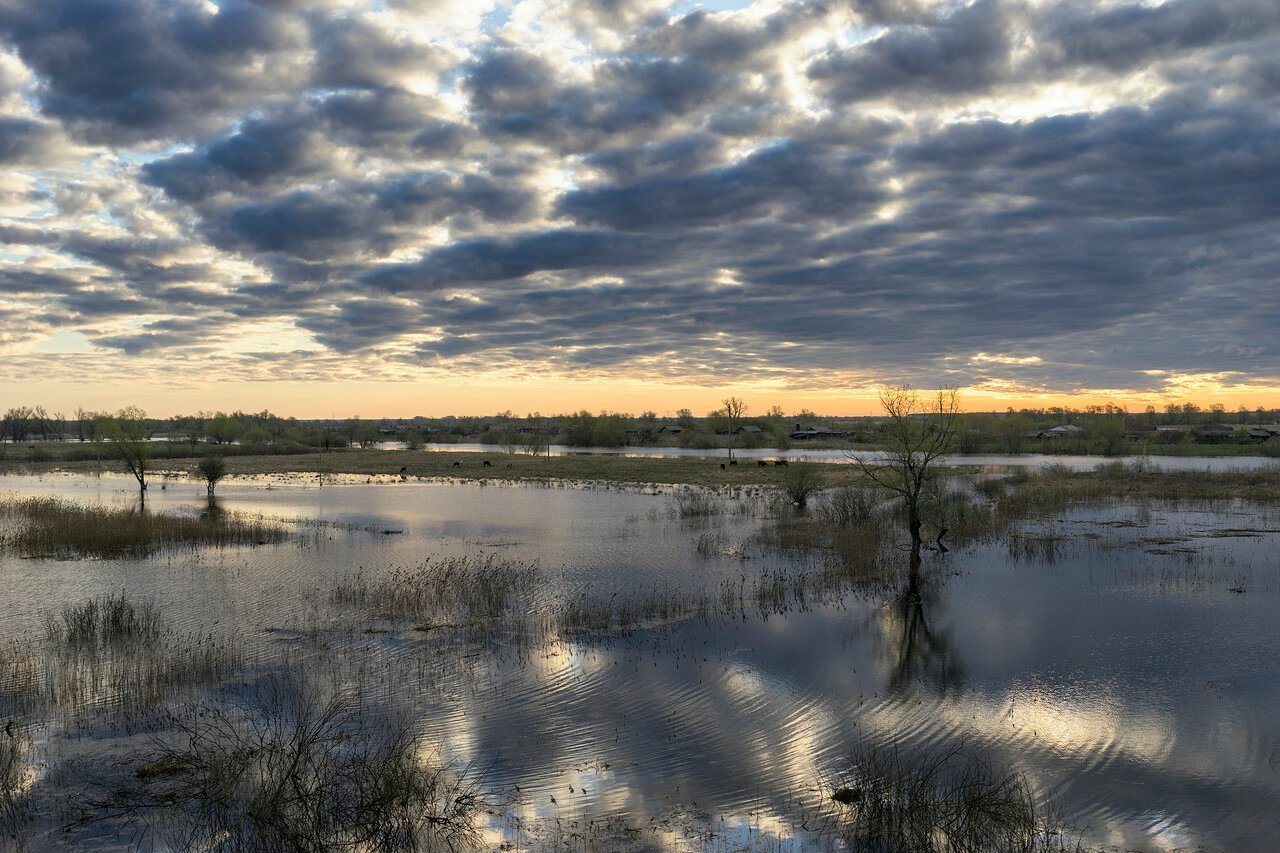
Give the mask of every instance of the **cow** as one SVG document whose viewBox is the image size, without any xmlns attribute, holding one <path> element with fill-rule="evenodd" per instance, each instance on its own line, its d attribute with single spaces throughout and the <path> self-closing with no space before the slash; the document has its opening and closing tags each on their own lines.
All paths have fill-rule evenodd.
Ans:
<svg viewBox="0 0 1280 853">
<path fill-rule="evenodd" d="M 488 460 L 483 460 L 482 465 L 484 467 L 492 467 L 491 462 Z"/>
<path fill-rule="evenodd" d="M 764 460 L 758 460 L 757 463 L 758 467 L 768 467 L 768 463 Z"/>
<path fill-rule="evenodd" d="M 739 463 L 738 462 L 737 460 L 730 460 L 728 464 L 731 466 L 735 466 Z"/>
<path fill-rule="evenodd" d="M 778 459 L 780 460 L 774 460 L 773 465 L 776 467 L 787 467 L 789 463 L 785 460 Z"/>
<path fill-rule="evenodd" d="M 452 467 L 460 467 L 460 461 L 455 461 L 452 463 Z"/>
<path fill-rule="evenodd" d="M 726 466 L 724 463 L 720 463 L 720 469 L 722 470 L 726 470 Z"/>
</svg>

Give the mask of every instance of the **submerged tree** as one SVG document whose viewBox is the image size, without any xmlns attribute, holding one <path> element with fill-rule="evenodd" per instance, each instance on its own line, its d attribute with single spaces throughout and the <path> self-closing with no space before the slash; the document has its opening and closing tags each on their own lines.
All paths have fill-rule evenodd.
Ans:
<svg viewBox="0 0 1280 853">
<path fill-rule="evenodd" d="M 224 459 L 218 455 L 211 454 L 200 460 L 196 467 L 196 474 L 206 482 L 208 496 L 212 498 L 214 494 L 216 485 L 226 474 L 226 468 Z"/>
<path fill-rule="evenodd" d="M 138 482 L 140 489 L 140 496 L 144 501 L 147 487 L 146 476 L 149 470 L 150 452 L 149 438 L 145 411 L 136 406 L 130 406 L 119 410 L 114 417 L 106 419 L 103 425 L 106 438 L 110 440 L 115 451 Z"/>
<path fill-rule="evenodd" d="M 903 386 L 882 389 L 879 400 L 889 421 L 881 437 L 885 455 L 883 460 L 870 458 L 853 452 L 846 453 L 872 481 L 902 497 L 913 550 L 918 553 L 922 543 L 922 512 L 929 488 L 939 474 L 939 460 L 955 449 L 959 413 L 958 396 L 956 389 L 944 389 L 937 392 L 936 397 L 920 398 L 915 389 Z"/>
</svg>

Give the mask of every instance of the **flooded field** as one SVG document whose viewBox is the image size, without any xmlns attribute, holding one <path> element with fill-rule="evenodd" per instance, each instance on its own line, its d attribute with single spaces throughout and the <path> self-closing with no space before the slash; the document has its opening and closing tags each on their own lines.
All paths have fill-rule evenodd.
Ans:
<svg viewBox="0 0 1280 853">
<path fill-rule="evenodd" d="M 944 464 L 961 467 L 998 467 L 1035 469 L 1053 465 L 1080 471 L 1090 470 L 1099 464 L 1100 457 L 1091 455 L 1019 453 L 980 453 L 976 454 L 950 454 L 944 458 Z M 1280 460 L 1272 456 L 1177 456 L 1156 454 L 1121 458 L 1131 459 L 1138 458 L 1152 470 L 1173 471 L 1242 471 L 1280 468 Z M 580 447 L 552 444 L 547 451 L 552 456 L 621 456 L 639 458 L 723 459 L 727 457 L 727 449 L 703 449 L 664 446 Z M 855 464 L 854 455 L 871 462 L 885 460 L 884 451 L 868 450 L 814 449 L 800 445 L 784 450 L 773 448 L 734 448 L 734 456 L 746 460 L 770 460 L 780 458 L 837 464 Z M 421 449 L 425 452 L 499 453 L 503 448 L 497 445 L 473 443 L 428 444 Z M 403 442 L 382 442 L 375 446 L 383 450 L 403 450 L 408 448 Z"/>
<path fill-rule="evenodd" d="M 224 481 L 214 507 L 189 479 L 151 485 L 147 512 L 231 518 L 284 532 L 239 544 L 164 548 L 142 556 L 68 559 L 9 550 L 0 555 L 0 722 L 11 723 L 0 756 L 0 848 L 171 849 L 222 838 L 243 812 L 184 809 L 178 795 L 231 754 L 272 757 L 278 719 L 332 747 L 307 778 L 332 780 L 333 803 L 349 796 L 364 758 L 395 768 L 404 744 L 438 775 L 397 774 L 405 790 L 429 799 L 440 848 L 592 850 L 856 850 L 848 802 L 870 789 L 857 756 L 894 754 L 909 762 L 952 753 L 1016 773 L 1061 819 L 1068 849 L 1271 851 L 1280 847 L 1280 509 L 1241 502 L 1084 504 L 973 532 L 905 574 L 898 538 L 821 541 L 811 528 L 824 502 L 801 515 L 766 490 L 617 489 L 339 478 L 334 484 L 283 476 Z M 131 508 L 137 492 L 123 477 L 0 477 L 0 498 L 50 497 Z M 382 792 L 368 802 L 383 829 L 405 819 L 402 800 Z M 363 835 L 364 847 L 395 847 L 394 839 Z M 296 709 L 316 706 L 310 729 Z"/>
</svg>

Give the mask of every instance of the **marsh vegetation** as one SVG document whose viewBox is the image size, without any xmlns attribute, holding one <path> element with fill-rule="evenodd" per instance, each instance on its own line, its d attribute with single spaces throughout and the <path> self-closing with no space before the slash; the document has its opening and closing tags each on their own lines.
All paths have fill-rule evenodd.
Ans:
<svg viewBox="0 0 1280 853">
<path fill-rule="evenodd" d="M 16 552 L 25 557 L 86 557 L 108 558 L 152 553 L 163 548 L 208 546 L 229 547 L 279 542 L 287 536 L 286 528 L 277 523 L 221 513 L 189 514 L 184 515 L 150 512 L 141 506 L 127 507 L 80 503 L 53 497 L 0 497 L 0 547 Z"/>
</svg>

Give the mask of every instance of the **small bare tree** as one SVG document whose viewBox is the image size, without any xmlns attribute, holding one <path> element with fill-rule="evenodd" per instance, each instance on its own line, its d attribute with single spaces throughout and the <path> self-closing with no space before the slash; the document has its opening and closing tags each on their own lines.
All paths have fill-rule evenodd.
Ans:
<svg viewBox="0 0 1280 853">
<path fill-rule="evenodd" d="M 901 497 L 904 502 L 913 551 L 918 554 L 922 544 L 922 509 L 927 497 L 928 488 L 938 475 L 940 458 L 954 451 L 958 424 L 959 404 L 956 388 L 937 391 L 936 397 L 921 399 L 916 390 L 907 386 L 883 388 L 879 400 L 889 421 L 881 439 L 885 446 L 884 459 L 875 459 L 850 451 L 846 453 L 871 480 Z"/>
</svg>

